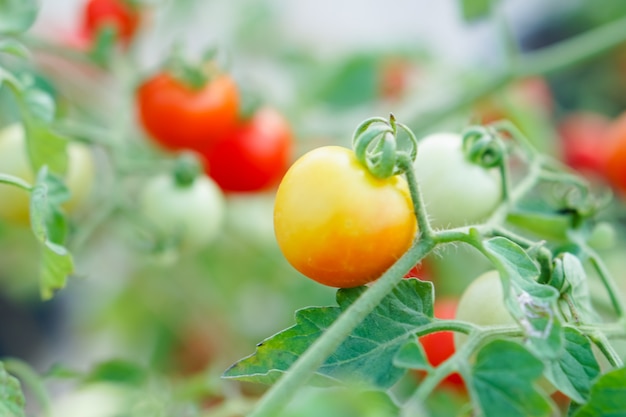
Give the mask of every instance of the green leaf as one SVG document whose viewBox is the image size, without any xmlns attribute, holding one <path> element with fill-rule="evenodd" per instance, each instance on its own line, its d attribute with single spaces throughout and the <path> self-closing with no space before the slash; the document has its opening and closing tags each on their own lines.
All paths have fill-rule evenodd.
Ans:
<svg viewBox="0 0 626 417">
<path fill-rule="evenodd" d="M 17 33 L 23 32 L 30 28 L 35 21 L 36 20 L 39 6 L 37 0 L 0 0 L 0 34 Z"/>
<path fill-rule="evenodd" d="M 572 254 L 566 252 L 562 256 L 562 262 L 564 278 L 566 282 L 565 293 L 570 295 L 570 299 L 576 308 L 579 318 L 586 323 L 598 321 L 598 317 L 591 303 L 591 296 L 588 284 L 587 275 L 579 258 Z"/>
<path fill-rule="evenodd" d="M 68 140 L 61 136 L 50 130 L 49 126 L 35 119 L 25 120 L 25 126 L 27 149 L 33 171 L 38 172 L 45 164 L 54 173 L 61 175 L 66 173 L 68 165 L 68 157 L 67 150 Z"/>
<path fill-rule="evenodd" d="M 462 12 L 463 18 L 467 21 L 471 21 L 483 18 L 487 16 L 491 11 L 494 0 L 460 0 L 460 4 Z"/>
<path fill-rule="evenodd" d="M 542 375 L 543 365 L 541 361 L 535 357 L 522 346 L 512 341 L 496 340 L 486 345 L 479 351 L 476 361 L 471 370 L 471 377 L 465 379 L 469 384 L 470 395 L 474 402 L 478 404 L 482 412 L 481 415 L 490 416 L 525 417 L 536 417 L 549 416 L 553 410 L 548 399 L 535 389 L 534 383 Z"/>
<path fill-rule="evenodd" d="M 418 341 L 413 339 L 408 341 L 397 353 L 393 360 L 393 364 L 397 367 L 410 369 L 429 370 L 432 368 L 426 356 L 422 346 Z"/>
<path fill-rule="evenodd" d="M 483 242 L 484 247 L 492 261 L 500 273 L 502 279 L 506 305 L 514 318 L 519 322 L 528 338 L 536 353 L 543 358 L 555 358 L 560 355 L 563 341 L 562 329 L 555 315 L 555 307 L 559 293 L 555 288 L 536 282 L 539 272 L 538 267 L 521 247 L 508 239 L 501 237 L 496 237 Z"/>
<path fill-rule="evenodd" d="M 49 173 L 46 166 L 39 171 L 36 182 L 31 192 L 30 209 L 31 227 L 34 235 L 41 244 L 42 252 L 42 259 L 40 275 L 40 289 L 43 300 L 51 299 L 55 291 L 63 288 L 66 284 L 67 278 L 74 268 L 72 256 L 63 245 L 67 231 L 66 221 L 60 206 L 69 196 L 69 191 L 62 181 L 57 177 Z"/>
<path fill-rule="evenodd" d="M 414 279 L 408 279 L 402 281 L 353 332 L 326 361 L 314 376 L 314 383 L 328 383 L 334 380 L 358 380 L 376 387 L 387 388 L 397 381 L 407 370 L 394 366 L 394 358 L 407 342 L 414 339 L 416 330 L 430 322 L 433 314 L 433 288 L 431 282 L 424 282 Z M 359 287 L 350 289 L 341 289 L 337 291 L 337 301 L 340 307 L 315 307 L 296 311 L 296 325 L 273 336 L 258 345 L 254 354 L 236 363 L 225 372 L 224 377 L 256 382 L 272 383 L 293 364 L 298 357 L 327 329 L 348 306 L 368 288 Z"/>
<path fill-rule="evenodd" d="M 0 41 L 0 53 L 5 53 L 13 55 L 18 57 L 25 58 L 29 58 L 30 54 L 29 50 L 21 43 L 13 39 L 6 39 Z"/>
<path fill-rule="evenodd" d="M 19 381 L 7 372 L 2 362 L 0 362 L 0 417 L 25 417 L 25 400 Z"/>
<path fill-rule="evenodd" d="M 591 389 L 590 400 L 583 406 L 574 413 L 574 417 L 626 417 L 626 368 L 621 368 L 607 373 L 601 376 L 594 384 Z"/>
<path fill-rule="evenodd" d="M 378 91 L 378 58 L 375 56 L 357 56 L 351 58 L 346 62 L 326 81 L 325 85 L 320 88 L 318 99 L 325 102 L 335 108 L 347 108 L 361 105 L 371 101 L 376 98 Z"/>
<path fill-rule="evenodd" d="M 48 124 L 54 120 L 56 109 L 56 104 L 53 97 L 48 92 L 36 87 L 30 86 L 23 90 L 21 98 L 29 111 L 29 115 L 33 117 L 40 122 L 44 122 L 44 124 Z M 43 128 L 43 126 L 38 126 L 39 128 Z"/>
<path fill-rule="evenodd" d="M 592 382 L 600 374 L 600 368 L 593 354 L 589 340 L 575 329 L 567 328 L 564 332 L 564 349 L 562 355 L 558 360 L 550 361 L 547 365 L 546 371 L 546 376 L 555 387 L 576 402 L 583 403 L 589 398 Z"/>
<path fill-rule="evenodd" d="M 535 212 L 527 210 L 518 210 L 510 212 L 507 216 L 507 222 L 524 230 L 532 233 L 538 237 L 544 239 L 559 241 L 563 241 L 567 239 L 567 232 L 572 226 L 572 216 L 564 214 L 541 212 Z"/>
<path fill-rule="evenodd" d="M 134 363 L 123 360 L 114 359 L 99 364 L 84 377 L 84 382 L 88 383 L 99 382 L 105 382 L 120 383 L 137 387 L 142 386 L 148 377 L 147 371 L 143 368 Z"/>
</svg>

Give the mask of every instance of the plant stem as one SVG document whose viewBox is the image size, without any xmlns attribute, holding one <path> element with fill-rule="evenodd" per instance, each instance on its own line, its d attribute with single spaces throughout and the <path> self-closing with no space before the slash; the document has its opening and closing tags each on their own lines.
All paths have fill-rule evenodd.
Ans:
<svg viewBox="0 0 626 417">
<path fill-rule="evenodd" d="M 597 253 L 592 249 L 586 245 L 581 245 L 581 247 L 587 254 L 592 265 L 598 274 L 603 284 L 607 290 L 609 297 L 617 315 L 620 318 L 624 317 L 624 302 L 620 296 L 620 291 L 606 266 Z"/>
<path fill-rule="evenodd" d="M 624 364 L 621 358 L 614 349 L 607 339 L 605 335 L 597 332 L 593 333 L 595 334 L 589 335 L 592 341 L 600 350 L 614 368 L 621 368 Z"/>
<path fill-rule="evenodd" d="M 443 331 L 453 331 L 466 334 L 470 334 L 474 330 L 478 329 L 479 326 L 466 322 L 447 319 L 435 319 L 430 324 L 420 327 L 416 334 L 418 337 L 426 334 Z"/>
<path fill-rule="evenodd" d="M 406 253 L 351 305 L 338 318 L 305 352 L 261 399 L 256 408 L 248 417 L 276 417 L 283 406 L 288 402 L 301 386 L 305 384 L 312 375 L 352 332 L 376 307 L 391 290 L 402 280 L 405 273 L 425 256 L 435 245 L 433 240 L 420 238 L 418 242 Z"/>
<path fill-rule="evenodd" d="M 22 179 L 18 177 L 6 174 L 0 173 L 0 184 L 6 184 L 18 187 L 26 191 L 30 192 L 32 189 L 32 185 Z"/>
<path fill-rule="evenodd" d="M 32 391 L 42 410 L 44 417 L 47 417 L 51 415 L 51 401 L 46 389 L 43 384 L 41 379 L 37 373 L 32 369 L 30 365 L 23 361 L 15 358 L 7 358 L 2 361 L 4 364 L 7 371 L 17 377 Z"/>
</svg>

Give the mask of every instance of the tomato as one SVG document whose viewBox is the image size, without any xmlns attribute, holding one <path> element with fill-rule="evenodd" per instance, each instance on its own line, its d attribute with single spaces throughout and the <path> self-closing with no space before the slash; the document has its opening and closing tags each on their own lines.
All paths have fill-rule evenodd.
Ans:
<svg viewBox="0 0 626 417">
<path fill-rule="evenodd" d="M 204 153 L 207 163 L 206 168 L 208 173 L 224 191 L 245 192 L 262 190 L 277 184 L 285 173 L 289 165 L 293 140 L 290 128 L 287 122 L 280 113 L 270 108 L 262 108 L 249 119 L 244 121 L 229 133 L 207 148 Z"/>
<path fill-rule="evenodd" d="M 558 126 L 558 130 L 561 141 L 562 149 L 562 158 L 565 163 L 576 170 L 586 173 L 600 175 L 604 169 L 604 153 L 602 150 L 605 145 L 605 139 L 610 123 L 608 118 L 599 114 L 588 112 L 571 113 L 561 121 Z"/>
<path fill-rule="evenodd" d="M 432 280 L 432 274 L 431 267 L 428 263 L 426 259 L 424 259 L 411 268 L 404 277 L 407 278 L 417 278 L 421 280 Z"/>
<path fill-rule="evenodd" d="M 383 62 L 380 70 L 379 83 L 379 95 L 384 99 L 392 101 L 400 99 L 408 90 L 414 68 L 409 60 L 401 58 L 388 58 Z"/>
<path fill-rule="evenodd" d="M 502 284 L 500 277 L 497 271 L 493 270 L 484 273 L 471 282 L 462 294 L 459 300 L 455 317 L 456 319 L 484 326 L 493 325 L 504 325 L 516 323 L 514 319 L 510 314 L 504 302 L 504 296 Z M 464 342 L 467 337 L 460 333 L 455 333 L 455 344 L 458 349 Z"/>
<path fill-rule="evenodd" d="M 419 142 L 417 158 L 414 163 L 414 168 L 432 226 L 436 228 L 445 228 L 462 226 L 475 223 L 483 220 L 491 214 L 501 200 L 501 180 L 497 169 L 487 170 L 468 161 L 465 156 L 462 149 L 462 139 L 460 135 L 451 133 L 438 133 L 427 136 Z"/>
<path fill-rule="evenodd" d="M 626 113 L 624 113 L 612 122 L 607 131 L 606 136 L 606 146 L 604 154 L 605 158 L 604 170 L 604 174 L 608 182 L 621 193 L 626 193 Z"/>
<path fill-rule="evenodd" d="M 217 185 L 209 178 L 203 175 L 198 176 L 190 185 L 181 185 L 177 184 L 174 176 L 163 174 L 150 179 L 141 192 L 139 198 L 140 210 L 147 220 L 153 224 L 158 232 L 177 241 L 182 249 L 194 249 L 202 247 L 212 241 L 219 233 L 224 213 L 224 199 Z"/>
<path fill-rule="evenodd" d="M 296 161 L 283 178 L 276 195 L 274 214 L 274 225 L 277 241 L 283 253 L 291 265 L 306 276 L 320 283 L 334 287 L 355 287 L 375 280 L 397 260 L 411 245 L 417 229 L 408 187 L 403 177 L 396 176 L 385 179 L 376 178 L 357 159 L 351 150 L 335 146 L 326 146 L 309 152 Z"/>
<path fill-rule="evenodd" d="M 454 332 L 448 331 L 442 331 L 425 335 L 419 338 L 421 344 L 431 365 L 435 367 L 449 359 L 455 353 L 454 336 Z M 454 319 L 457 307 L 457 300 L 441 298 L 443 299 L 437 299 L 434 305 L 434 316 L 439 319 Z M 461 377 L 457 372 L 449 375 L 442 381 L 443 385 L 461 391 L 465 391 L 465 386 Z"/>
<path fill-rule="evenodd" d="M 64 179 L 71 193 L 71 198 L 62 206 L 69 212 L 73 212 L 79 209 L 86 202 L 93 187 L 94 179 L 94 163 L 92 154 L 87 146 L 79 143 L 71 143 L 68 147 L 69 166 Z M 32 170 L 27 156 L 25 131 L 22 125 L 17 123 L 0 130 L 0 172 L 19 177 L 32 184 L 37 176 Z M 12 185 L 0 184 L 0 218 L 9 222 L 26 226 L 30 224 L 29 215 L 29 194 L 25 191 Z"/>
<path fill-rule="evenodd" d="M 141 18 L 139 10 L 128 2 L 123 0 L 89 0 L 85 6 L 83 13 L 83 28 L 84 32 L 88 38 L 93 39 L 99 30 L 108 25 L 112 26 L 116 31 L 118 37 L 122 43 L 127 44 L 132 40 L 139 26 Z"/>
<path fill-rule="evenodd" d="M 223 136 L 234 128 L 237 122 L 239 95 L 237 87 L 233 79 L 227 75 L 219 75 L 210 80 L 201 88 L 193 88 L 185 84 L 166 72 L 162 72 L 146 80 L 138 89 L 136 98 L 139 115 L 142 125 L 155 141 L 166 149 L 174 150 L 187 149 L 202 151 L 212 141 Z"/>
</svg>

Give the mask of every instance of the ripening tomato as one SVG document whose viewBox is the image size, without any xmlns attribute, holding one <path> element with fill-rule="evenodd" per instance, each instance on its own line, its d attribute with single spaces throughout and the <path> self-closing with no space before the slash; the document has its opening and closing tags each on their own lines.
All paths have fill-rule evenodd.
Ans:
<svg viewBox="0 0 626 417">
<path fill-rule="evenodd" d="M 620 192 L 626 195 L 626 113 L 623 113 L 620 117 L 613 121 L 609 127 L 606 134 L 606 140 L 604 172 L 607 181 Z"/>
<path fill-rule="evenodd" d="M 454 332 L 450 331 L 443 331 L 425 335 L 419 338 L 420 343 L 424 349 L 425 353 L 430 364 L 435 367 L 446 361 L 455 353 L 454 336 Z M 455 318 L 458 301 L 454 299 L 447 299 L 443 298 L 435 300 L 434 309 L 434 318 L 450 320 Z M 465 386 L 463 380 L 458 373 L 454 373 L 447 376 L 442 382 L 443 385 L 460 391 L 465 391 Z"/>
<path fill-rule="evenodd" d="M 485 219 L 494 210 L 501 200 L 501 181 L 498 171 L 494 169 L 488 170 L 471 162 L 465 157 L 462 147 L 462 136 L 452 133 L 435 133 L 421 140 L 418 146 L 418 153 L 414 165 L 415 172 L 432 226 L 436 228 L 446 228 L 462 226 L 475 223 Z"/>
<path fill-rule="evenodd" d="M 244 121 L 230 132 L 207 148 L 204 153 L 207 162 L 206 167 L 207 172 L 224 191 L 241 192 L 257 191 L 265 189 L 278 183 L 286 171 L 289 165 L 293 140 L 291 131 L 287 122 L 281 114 L 272 108 L 261 108 L 249 119 Z"/>
<path fill-rule="evenodd" d="M 274 214 L 274 224 L 277 241 L 287 260 L 299 271 L 309 278 L 328 286 L 345 288 L 363 285 L 376 279 L 410 248 L 417 229 L 417 222 L 414 215 L 407 183 L 402 177 L 396 176 L 384 179 L 375 178 L 357 159 L 351 150 L 335 146 L 326 146 L 309 152 L 296 161 L 283 178 L 276 195 Z"/>
<path fill-rule="evenodd" d="M 140 24 L 141 15 L 137 7 L 124 0 L 89 0 L 85 6 L 83 13 L 83 29 L 85 34 L 88 38 L 93 39 L 99 30 L 108 25 L 112 26 L 116 31 L 118 37 L 122 43 L 127 44 L 132 40 Z"/>
<path fill-rule="evenodd" d="M 191 184 L 179 185 L 173 175 L 162 174 L 149 180 L 139 195 L 140 211 L 154 226 L 157 231 L 177 241 L 182 249 L 197 249 L 209 243 L 218 235 L 224 214 L 224 200 L 221 192 L 215 183 L 209 178 L 203 175 L 196 177 Z"/>
<path fill-rule="evenodd" d="M 188 85 L 166 72 L 161 72 L 145 81 L 138 89 L 136 98 L 140 120 L 144 128 L 156 142 L 167 149 L 174 150 L 191 149 L 199 152 L 205 149 L 210 142 L 222 137 L 233 129 L 237 122 L 239 102 L 239 94 L 236 84 L 232 78 L 226 74 L 218 75 L 208 81 L 204 86 L 197 88 Z"/>
<path fill-rule="evenodd" d="M 85 203 L 93 187 L 95 174 L 93 157 L 89 148 L 85 145 L 77 143 L 70 143 L 67 148 L 69 160 L 68 169 L 64 178 L 71 195 L 70 199 L 63 204 L 63 208 L 69 212 L 75 211 Z M 20 124 L 14 124 L 0 130 L 0 172 L 18 177 L 30 183 L 35 181 L 36 175 L 31 168 L 27 153 L 24 127 Z M 30 221 L 29 193 L 12 185 L 0 184 L 0 219 L 13 223 L 28 226 Z"/>
<path fill-rule="evenodd" d="M 585 112 L 579 112 L 570 114 L 561 121 L 558 126 L 558 130 L 561 141 L 562 149 L 562 159 L 569 166 L 579 171 L 586 173 L 599 175 L 603 173 L 605 163 L 603 149 L 606 145 L 605 140 L 610 124 L 610 120 L 606 117 L 597 113 Z"/>
</svg>

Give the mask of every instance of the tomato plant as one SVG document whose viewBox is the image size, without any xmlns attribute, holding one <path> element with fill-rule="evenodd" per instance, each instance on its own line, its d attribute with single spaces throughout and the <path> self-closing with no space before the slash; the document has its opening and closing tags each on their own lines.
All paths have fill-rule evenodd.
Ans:
<svg viewBox="0 0 626 417">
<path fill-rule="evenodd" d="M 420 181 L 420 186 L 432 226 L 439 228 L 445 228 L 461 226 L 474 223 L 483 220 L 493 211 L 500 201 L 501 197 L 501 184 L 499 175 L 496 170 L 488 170 L 469 161 L 463 152 L 461 136 L 456 134 L 436 133 L 423 138 L 420 142 L 418 155 L 414 163 L 415 172 Z M 463 206 L 463 210 L 458 209 Z"/>
<path fill-rule="evenodd" d="M 286 258 L 295 268 L 308 277 L 326 285 L 345 288 L 362 285 L 379 277 L 399 257 L 409 248 L 416 232 L 416 223 L 406 183 L 400 176 L 383 179 L 375 178 L 356 158 L 353 152 L 342 147 L 330 146 L 315 149 L 298 159 L 287 172 L 279 186 L 276 196 L 274 215 L 274 224 L 277 241 Z"/>
<path fill-rule="evenodd" d="M 277 184 L 285 173 L 289 165 L 293 140 L 291 130 L 287 122 L 282 115 L 272 108 L 261 108 L 250 119 L 244 120 L 237 126 L 205 149 L 204 155 L 207 163 L 206 168 L 207 172 L 224 191 L 231 192 L 245 192 L 262 190 Z"/>
<path fill-rule="evenodd" d="M 450 358 L 455 353 L 454 336 L 454 332 L 448 331 L 441 331 L 428 334 L 419 338 L 420 343 L 424 349 L 429 362 L 433 366 L 438 366 Z M 450 298 L 442 298 L 436 300 L 434 307 L 434 317 L 446 320 L 454 319 L 456 314 L 458 300 Z M 443 385 L 462 392 L 465 390 L 465 385 L 461 377 L 458 373 L 454 373 L 447 376 L 443 382 Z"/>
<path fill-rule="evenodd" d="M 201 86 L 191 86 L 167 72 L 160 72 L 144 81 L 137 91 L 137 104 L 140 120 L 144 128 L 158 144 L 169 150 L 189 149 L 201 151 L 210 144 L 232 131 L 237 121 L 239 101 L 238 89 L 233 79 L 225 74 L 218 75 L 209 80 Z"/>
<path fill-rule="evenodd" d="M 187 183 L 180 183 L 174 176 L 163 174 L 149 180 L 139 196 L 140 211 L 145 217 L 163 237 L 168 238 L 179 244 L 182 249 L 198 249 L 216 238 L 219 232 L 224 212 L 224 203 L 222 194 L 216 184 L 208 177 L 200 175 Z"/>
<path fill-rule="evenodd" d="M 121 42 L 128 44 L 133 38 L 140 24 L 141 18 L 141 14 L 137 7 L 132 5 L 130 1 L 122 0 L 88 0 L 84 7 L 82 19 L 83 29 L 84 33 L 90 38 L 94 38 L 100 30 L 108 26 L 113 28 Z"/>
<path fill-rule="evenodd" d="M 70 199 L 62 206 L 70 212 L 80 209 L 86 202 L 92 190 L 94 184 L 95 170 L 93 158 L 90 150 L 86 145 L 71 143 L 68 147 L 69 165 L 64 179 L 71 193 Z M 16 176 L 32 184 L 36 176 L 32 169 L 27 155 L 24 126 L 18 124 L 14 124 L 4 128 L 0 132 L 0 172 Z M 29 195 L 25 191 L 9 185 L 0 184 L 0 218 L 16 224 L 29 225 Z"/>
</svg>

